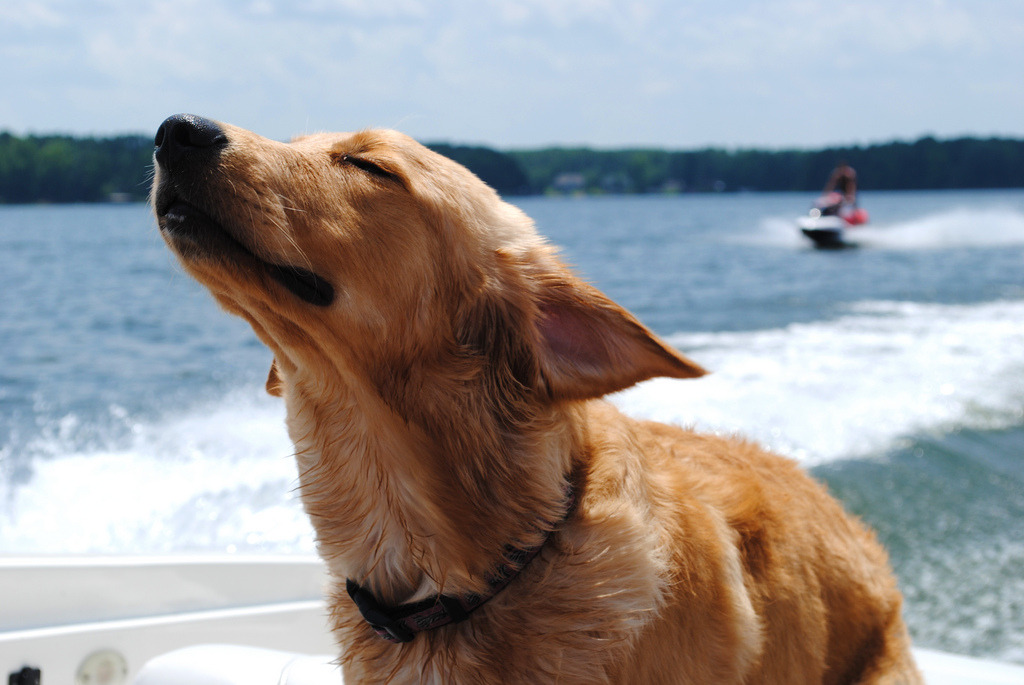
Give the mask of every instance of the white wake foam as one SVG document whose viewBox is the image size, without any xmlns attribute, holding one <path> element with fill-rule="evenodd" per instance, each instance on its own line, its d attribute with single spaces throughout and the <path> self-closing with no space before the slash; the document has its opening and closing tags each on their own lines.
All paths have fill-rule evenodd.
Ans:
<svg viewBox="0 0 1024 685">
<path fill-rule="evenodd" d="M 927 250 L 1016 246 L 1024 245 L 1024 213 L 1014 209 L 997 207 L 979 208 L 960 207 L 942 211 L 907 220 L 887 220 L 884 215 L 872 218 L 871 224 L 846 230 L 847 239 L 862 247 L 886 250 Z M 770 217 L 762 220 L 755 233 L 737 236 L 736 240 L 780 247 L 810 247 L 810 242 L 796 229 L 795 218 Z"/>
<path fill-rule="evenodd" d="M 1011 246 L 1024 245 L 1024 214 L 1008 209 L 977 209 L 959 208 L 915 219 L 889 224 L 868 225 L 850 232 L 850 236 L 865 246 L 887 249 L 910 250 Z"/>
<path fill-rule="evenodd" d="M 631 414 L 718 432 L 742 434 L 808 463 L 882 453 L 909 435 L 967 427 L 987 429 L 1019 424 L 1024 415 L 1024 302 L 1000 302 L 971 306 L 868 302 L 853 306 L 848 314 L 834 321 L 790 325 L 781 329 L 751 332 L 677 335 L 670 341 L 714 373 L 704 378 L 686 381 L 655 379 L 619 394 L 613 400 Z"/>
<path fill-rule="evenodd" d="M 1024 423 L 1024 302 L 999 302 L 969 306 L 868 302 L 854 306 L 839 319 L 763 331 L 677 335 L 670 341 L 713 372 L 709 377 L 689 381 L 653 380 L 611 398 L 631 414 L 727 433 L 740 433 L 808 463 L 881 453 L 910 435 L 965 427 L 994 428 Z M 133 426 L 130 439 L 102 449 L 76 447 L 72 431 L 58 431 L 35 446 L 31 481 L 4 492 L 0 483 L 0 553 L 156 553 L 204 550 L 251 552 L 313 552 L 312 531 L 297 499 L 295 466 L 280 404 L 254 387 L 237 390 L 212 406 L 196 406 L 181 415 Z"/>
<path fill-rule="evenodd" d="M 80 449 L 59 435 L 42 440 L 32 450 L 37 453 L 30 482 L 11 491 L 0 502 L 0 552 L 35 553 L 161 553 L 187 550 L 313 552 L 312 532 L 294 491 L 297 475 L 290 442 L 285 433 L 281 403 L 262 397 L 259 388 L 233 392 L 215 406 L 194 407 L 190 412 L 155 423 L 135 425 L 127 443 L 104 449 Z"/>
</svg>

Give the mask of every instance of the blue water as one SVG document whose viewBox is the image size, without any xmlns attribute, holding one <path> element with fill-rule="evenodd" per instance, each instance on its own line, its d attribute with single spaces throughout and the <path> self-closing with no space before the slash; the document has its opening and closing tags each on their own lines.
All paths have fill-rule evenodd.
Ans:
<svg viewBox="0 0 1024 685">
<path fill-rule="evenodd" d="M 918 644 L 1024 663 L 1024 191 L 862 194 L 874 221 L 857 235 L 858 250 L 816 252 L 794 231 L 793 220 L 813 199 L 805 194 L 770 194 L 515 200 L 585 276 L 714 374 L 695 381 L 654 380 L 612 398 L 629 412 L 724 433 L 743 433 L 801 461 L 874 528 L 889 548 L 906 596 L 906 615 Z M 243 322 L 220 312 L 203 289 L 183 274 L 163 245 L 146 206 L 0 207 L 0 553 L 313 552 L 312 534 L 295 496 L 295 471 L 278 401 L 261 390 L 271 357 Z"/>
</svg>

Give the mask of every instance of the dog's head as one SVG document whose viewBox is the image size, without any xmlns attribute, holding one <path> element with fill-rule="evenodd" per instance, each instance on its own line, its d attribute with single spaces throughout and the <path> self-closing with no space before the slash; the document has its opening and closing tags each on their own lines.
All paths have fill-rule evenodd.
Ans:
<svg viewBox="0 0 1024 685">
<path fill-rule="evenodd" d="M 658 340 L 630 314 L 572 274 L 534 230 L 532 222 L 462 166 L 391 130 L 305 136 L 288 143 L 275 142 L 238 128 L 189 115 L 178 115 L 165 121 L 157 133 L 152 200 L 162 234 L 185 267 L 230 311 L 246 318 L 277 359 L 267 387 L 273 393 L 294 373 L 359 375 L 387 393 L 397 384 L 420 383 L 428 369 L 440 369 L 463 384 L 485 375 L 506 390 L 554 401 L 600 396 L 653 376 L 695 377 L 704 371 Z"/>
</svg>

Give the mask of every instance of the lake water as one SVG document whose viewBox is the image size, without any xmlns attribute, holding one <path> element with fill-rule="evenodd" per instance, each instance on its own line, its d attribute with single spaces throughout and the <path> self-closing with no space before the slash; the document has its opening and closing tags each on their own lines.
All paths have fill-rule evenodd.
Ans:
<svg viewBox="0 0 1024 685">
<path fill-rule="evenodd" d="M 859 250 L 815 252 L 794 229 L 793 221 L 814 199 L 808 193 L 515 200 L 584 275 L 713 374 L 697 381 L 651 381 L 612 398 L 635 415 L 750 436 L 804 463 L 858 514 L 873 525 L 889 548 L 906 596 L 906 615 L 918 645 L 1024 662 L 1024 192 L 862 193 L 874 222 L 858 234 Z M 243 322 L 220 312 L 203 289 L 180 271 L 159 236 L 147 207 L 146 206 L 0 207 L 0 553 L 313 553 L 312 534 L 295 494 L 296 475 L 280 403 L 261 388 L 271 357 Z"/>
</svg>

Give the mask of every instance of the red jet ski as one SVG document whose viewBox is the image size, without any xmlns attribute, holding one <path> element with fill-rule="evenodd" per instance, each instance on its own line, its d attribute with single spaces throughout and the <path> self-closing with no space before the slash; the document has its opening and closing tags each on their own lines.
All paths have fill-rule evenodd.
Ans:
<svg viewBox="0 0 1024 685">
<path fill-rule="evenodd" d="M 844 203 L 842 194 L 835 192 L 831 192 L 823 195 L 817 199 L 807 215 L 797 219 L 797 225 L 804 235 L 814 242 L 816 248 L 840 248 L 853 246 L 845 237 L 845 230 L 851 227 L 860 226 L 867 223 L 869 219 L 867 211 L 861 208 Z"/>
</svg>

